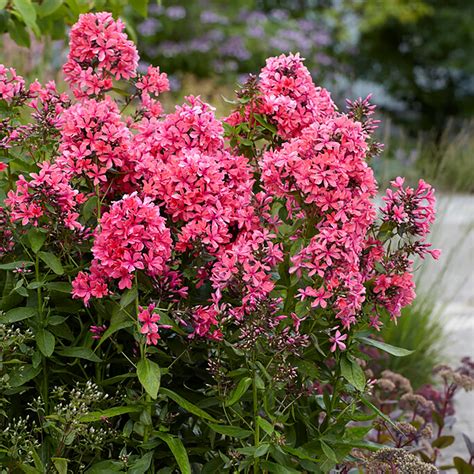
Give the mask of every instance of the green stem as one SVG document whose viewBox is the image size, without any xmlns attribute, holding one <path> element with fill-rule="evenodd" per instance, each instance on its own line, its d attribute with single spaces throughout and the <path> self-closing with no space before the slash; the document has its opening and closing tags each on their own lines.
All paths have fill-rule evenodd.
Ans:
<svg viewBox="0 0 474 474">
<path fill-rule="evenodd" d="M 254 429 L 254 446 L 257 447 L 260 442 L 260 428 L 257 422 L 258 410 L 258 401 L 257 378 L 257 372 L 258 371 L 254 370 L 253 387 L 253 407 Z M 259 460 L 257 457 L 254 461 L 254 474 L 259 474 Z"/>
<path fill-rule="evenodd" d="M 139 298 L 138 277 L 136 272 L 135 274 L 135 280 L 136 296 L 135 301 L 136 319 L 138 324 L 138 316 L 140 311 L 139 308 Z M 148 414 L 148 419 L 151 420 L 152 414 L 152 401 L 150 396 L 147 393 L 145 397 L 146 406 L 146 410 Z M 151 425 L 145 425 L 144 430 L 143 439 L 144 443 L 148 441 L 151 433 Z M 140 343 L 141 358 L 143 361 L 146 357 L 146 341 Z"/>
</svg>

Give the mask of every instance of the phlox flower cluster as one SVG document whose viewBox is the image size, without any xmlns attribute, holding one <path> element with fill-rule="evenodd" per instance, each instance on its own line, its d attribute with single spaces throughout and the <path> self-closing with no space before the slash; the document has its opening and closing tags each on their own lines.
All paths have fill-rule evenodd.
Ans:
<svg viewBox="0 0 474 474">
<path fill-rule="evenodd" d="M 15 68 L 8 68 L 1 64 L 0 65 L 0 100 L 3 100 L 9 104 L 11 104 L 15 99 L 20 97 L 25 90 L 25 82 L 23 78 L 17 74 Z"/>
<path fill-rule="evenodd" d="M 327 90 L 323 88 L 315 86 L 308 70 L 304 65 L 302 59 L 298 54 L 291 54 L 268 58 L 265 66 L 261 71 L 257 85 L 257 98 L 246 106 L 244 113 L 235 112 L 226 120 L 234 125 L 244 120 L 248 120 L 254 112 L 265 115 L 271 123 L 275 125 L 278 131 L 278 135 L 285 140 L 298 136 L 302 130 L 312 124 L 334 115 L 336 107 Z"/>
<path fill-rule="evenodd" d="M 167 272 L 167 263 L 171 254 L 171 235 L 157 206 L 148 198 L 142 199 L 135 194 L 127 195 L 120 200 L 112 204 L 110 210 L 103 215 L 97 228 L 92 250 L 94 258 L 91 265 L 90 274 L 81 272 L 73 283 L 73 297 L 82 298 L 87 303 L 91 296 L 100 298 L 108 293 L 107 286 L 108 280 L 118 280 L 118 286 L 121 290 L 132 287 L 132 281 L 137 270 L 141 270 L 151 277 L 156 277 Z"/>
<path fill-rule="evenodd" d="M 138 320 L 141 324 L 140 333 L 146 336 L 146 343 L 150 345 L 156 345 L 160 339 L 159 328 L 168 328 L 171 326 L 163 325 L 159 325 L 160 317 L 158 313 L 154 312 L 156 305 L 152 303 L 145 308 L 139 305 Z"/>
<path fill-rule="evenodd" d="M 232 155 L 225 151 L 217 151 L 211 155 L 202 154 L 199 150 L 194 149 L 171 156 L 154 177 L 154 193 L 157 199 L 164 203 L 163 208 L 179 230 L 177 236 L 176 251 L 183 251 L 197 243 L 204 245 L 210 253 L 215 253 L 234 238 L 233 233 L 252 224 L 253 209 L 251 205 L 252 187 L 253 182 L 251 169 L 246 158 Z"/>
<path fill-rule="evenodd" d="M 21 77 L 0 65 L 0 99 L 12 102 L 20 93 L 29 101 L 33 119 L 47 127 L 59 146 L 28 180 L 22 175 L 6 200 L 11 223 L 39 226 L 45 218 L 75 232 L 85 230 L 80 222 L 80 207 L 93 193 L 102 197 L 97 214 L 99 220 L 93 235 L 89 269 L 79 272 L 73 282 L 73 297 L 82 299 L 84 303 L 131 288 L 139 278 L 147 279 L 152 301 L 165 300 L 181 323 L 190 327 L 191 337 L 223 338 L 226 323 L 242 327 L 257 314 L 271 314 L 272 321 L 260 327 L 274 329 L 284 320 L 294 321 L 294 330 L 280 333 L 303 346 L 307 337 L 298 330 L 306 319 L 323 315 L 330 321 L 333 333 L 328 335 L 329 351 L 344 350 L 350 341 L 346 331 L 369 314 L 369 323 L 378 329 L 381 311 L 395 317 L 415 298 L 412 255 L 438 255 L 425 240 L 435 215 L 433 189 L 421 180 L 416 190 L 397 179 L 385 196 L 379 225 L 373 201 L 378 187 L 366 159 L 379 148 L 370 137 L 378 122 L 372 119 L 373 107 L 367 99 L 351 102 L 348 115 L 337 110 L 327 90 L 315 86 L 299 54 L 271 58 L 247 90 L 252 92 L 226 120 L 229 127 L 248 122 L 238 133 L 252 129 L 258 113 L 277 131 L 266 143 L 259 143 L 245 157 L 224 138 L 224 125 L 215 117 L 214 109 L 198 97 L 190 96 L 170 114 L 164 114 L 156 97 L 170 88 L 167 75 L 151 65 L 146 74 L 137 78 L 132 98 L 141 100 L 134 115 L 123 121 L 117 103 L 103 93 L 112 88 L 113 79 L 134 79 L 138 58 L 135 46 L 126 37 L 123 24 L 107 13 L 83 14 L 71 31 L 70 52 L 63 71 L 77 100 L 73 103 L 50 83 L 43 87 L 35 81 L 27 91 Z M 140 330 L 149 345 L 159 341 L 159 317 L 152 302 L 146 309 L 141 307 L 137 315 Z M 5 138 L 0 135 L 0 146 L 8 147 L 29 133 L 40 139 L 39 128 L 12 128 L 9 123 Z M 275 283 L 278 279 L 292 282 L 293 289 L 286 288 L 287 299 L 294 295 L 305 303 L 286 305 Z M 389 249 L 384 236 L 393 231 L 402 236 L 400 246 Z M 10 248 L 9 233 L 3 233 L 0 251 Z M 93 337 L 100 337 L 104 326 L 94 326 Z M 305 307 L 305 315 L 296 314 L 299 307 Z"/>
<path fill-rule="evenodd" d="M 85 99 L 73 105 L 62 113 L 60 124 L 61 142 L 59 150 L 60 155 L 55 162 L 64 169 L 64 171 L 72 176 L 87 177 L 95 186 L 108 181 L 107 172 L 113 168 L 119 171 L 129 160 L 129 151 L 131 136 L 131 132 L 122 121 L 117 105 L 111 98 L 107 97 L 105 100 Z"/>
<path fill-rule="evenodd" d="M 82 230 L 84 226 L 78 221 L 79 215 L 79 207 L 85 200 L 84 195 L 72 187 L 67 177 L 57 165 L 46 161 L 39 164 L 39 172 L 30 174 L 31 180 L 27 181 L 21 174 L 16 184 L 16 189 L 9 191 L 5 203 L 9 208 L 11 221 L 20 221 L 23 226 L 30 224 L 34 226 L 39 226 L 41 217 L 45 216 L 45 223 L 54 223 L 71 230 Z"/>
<path fill-rule="evenodd" d="M 28 106 L 33 109 L 32 117 L 36 122 L 41 124 L 43 127 L 57 129 L 59 126 L 60 118 L 63 111 L 70 106 L 70 101 L 69 96 L 65 93 L 58 93 L 55 81 L 49 81 L 44 87 L 36 80 L 29 86 L 29 95 L 31 99 L 28 103 Z"/>
<path fill-rule="evenodd" d="M 154 98 L 164 92 L 169 91 L 169 81 L 166 73 L 160 72 L 160 67 L 154 67 L 150 65 L 148 68 L 147 73 L 139 78 L 135 84 L 136 89 L 139 91 L 143 111 L 143 115 L 150 117 L 157 117 L 161 115 L 163 111 L 160 102 Z"/>
<path fill-rule="evenodd" d="M 136 76 L 136 70 L 139 58 L 135 45 L 129 40 L 124 32 L 125 26 L 120 20 L 114 20 L 111 14 L 106 12 L 81 14 L 78 21 L 71 29 L 70 36 L 70 50 L 67 61 L 63 68 L 66 80 L 70 85 L 72 90 L 76 97 L 83 97 L 100 94 L 112 88 L 114 79 L 129 79 Z"/>
<path fill-rule="evenodd" d="M 361 125 L 343 114 L 337 114 L 322 123 L 315 123 L 304 130 L 299 137 L 284 143 L 280 149 L 267 152 L 261 160 L 262 180 L 267 192 L 285 199 L 290 211 L 297 216 L 299 212 L 304 216 L 306 243 L 292 258 L 291 272 L 299 274 L 305 272 L 316 281 L 313 286 L 301 289 L 299 294 L 302 299 L 309 298 L 312 306 L 326 308 L 329 299 L 344 327 L 348 327 L 354 322 L 364 300 L 363 277 L 359 270 L 361 253 L 368 229 L 374 222 L 376 214 L 372 199 L 376 192 L 375 179 L 365 160 L 367 146 Z"/>
<path fill-rule="evenodd" d="M 404 179 L 399 177 L 390 183 L 394 189 L 387 189 L 386 194 L 383 198 L 385 205 L 381 210 L 383 214 L 383 220 L 393 222 L 402 227 L 404 231 L 414 236 L 425 238 L 429 232 L 436 215 L 434 191 L 430 185 L 420 179 L 417 188 L 415 189 L 408 186 L 404 187 Z"/>
<path fill-rule="evenodd" d="M 224 148 L 223 131 L 223 126 L 216 118 L 214 114 L 214 108 L 204 103 L 199 97 L 187 96 L 185 104 L 176 107 L 175 111 L 165 116 L 162 121 L 155 118 L 146 118 L 137 125 L 138 133 L 134 136 L 133 147 L 135 154 L 135 166 L 136 178 L 142 180 L 145 193 L 152 193 L 154 185 L 154 176 L 159 172 L 161 164 L 177 153 L 192 149 L 210 155 Z"/>
</svg>

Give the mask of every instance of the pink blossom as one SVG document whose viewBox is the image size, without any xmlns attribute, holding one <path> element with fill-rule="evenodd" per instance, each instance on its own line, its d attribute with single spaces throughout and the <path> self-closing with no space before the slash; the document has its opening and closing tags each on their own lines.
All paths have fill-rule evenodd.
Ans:
<svg viewBox="0 0 474 474">
<path fill-rule="evenodd" d="M 125 26 L 120 20 L 114 20 L 111 14 L 106 12 L 81 14 L 78 21 L 72 28 L 70 34 L 70 49 L 67 61 L 63 68 L 66 79 L 77 97 L 83 97 L 93 95 L 98 95 L 104 91 L 112 88 L 112 79 L 128 79 L 135 77 L 138 60 L 138 55 L 135 45 L 129 40 L 124 32 Z"/>
<path fill-rule="evenodd" d="M 335 334 L 335 335 L 330 337 L 330 342 L 332 345 L 330 349 L 331 352 L 335 352 L 337 348 L 342 351 L 346 349 L 346 345 L 343 341 L 347 339 L 348 335 L 346 334 L 342 334 L 338 329 Z"/>
</svg>

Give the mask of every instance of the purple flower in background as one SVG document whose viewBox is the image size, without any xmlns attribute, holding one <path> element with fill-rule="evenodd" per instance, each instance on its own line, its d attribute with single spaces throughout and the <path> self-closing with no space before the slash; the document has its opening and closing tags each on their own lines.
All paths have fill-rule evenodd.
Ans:
<svg viewBox="0 0 474 474">
<path fill-rule="evenodd" d="M 180 20 L 185 18 L 186 16 L 186 9 L 180 6 L 171 6 L 166 9 L 166 16 L 171 19 L 174 20 Z"/>
<path fill-rule="evenodd" d="M 239 36 L 231 36 L 219 49 L 219 53 L 225 56 L 229 56 L 234 57 L 239 60 L 247 60 L 252 56 L 248 50 L 245 46 L 241 37 Z"/>
<path fill-rule="evenodd" d="M 270 18 L 277 21 L 283 21 L 288 20 L 288 12 L 284 10 L 280 9 L 275 9 L 270 12 Z"/>
<path fill-rule="evenodd" d="M 205 24 L 214 24 L 227 25 L 230 21 L 225 17 L 214 12 L 210 10 L 204 10 L 203 12 L 202 10 L 200 17 L 200 21 Z"/>
<path fill-rule="evenodd" d="M 265 38 L 265 31 L 263 27 L 259 25 L 255 26 L 249 26 L 247 29 L 247 35 L 252 38 L 261 39 Z"/>
<path fill-rule="evenodd" d="M 152 36 L 157 32 L 161 30 L 162 25 L 160 21 L 158 19 L 150 17 L 145 20 L 139 24 L 137 29 L 139 33 L 143 36 Z"/>
</svg>

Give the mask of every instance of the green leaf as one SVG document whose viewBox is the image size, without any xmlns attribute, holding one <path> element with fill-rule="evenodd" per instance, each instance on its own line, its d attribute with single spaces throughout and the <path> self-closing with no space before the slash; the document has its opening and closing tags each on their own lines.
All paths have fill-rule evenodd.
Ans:
<svg viewBox="0 0 474 474">
<path fill-rule="evenodd" d="M 404 357 L 414 353 L 415 351 L 393 346 L 389 344 L 373 339 L 365 337 L 357 337 L 360 341 L 366 344 L 377 348 L 381 350 L 397 357 Z"/>
<path fill-rule="evenodd" d="M 474 472 L 474 466 L 473 466 L 468 463 L 463 459 L 459 457 L 454 457 L 453 460 L 454 465 L 456 469 L 459 474 L 473 474 Z"/>
<path fill-rule="evenodd" d="M 31 43 L 30 36 L 23 23 L 12 18 L 10 18 L 7 25 L 9 35 L 18 45 L 26 47 L 30 47 Z"/>
<path fill-rule="evenodd" d="M 74 358 L 78 358 L 88 360 L 92 362 L 99 362 L 103 361 L 89 348 L 83 347 L 67 347 L 57 351 L 61 356 Z"/>
<path fill-rule="evenodd" d="M 147 16 L 148 8 L 148 0 L 130 0 L 130 4 L 134 10 L 142 16 L 145 17 Z"/>
<path fill-rule="evenodd" d="M 128 470 L 128 474 L 143 474 L 149 470 L 154 455 L 154 451 L 150 451 L 134 462 L 130 466 Z"/>
<path fill-rule="evenodd" d="M 272 424 L 265 419 L 259 416 L 257 416 L 257 423 L 268 435 L 272 435 L 274 432 L 274 428 Z"/>
<path fill-rule="evenodd" d="M 437 448 L 442 449 L 447 447 L 453 444 L 455 440 L 455 436 L 440 436 L 431 443 L 432 448 Z"/>
<path fill-rule="evenodd" d="M 265 460 L 264 459 L 261 463 L 261 467 L 267 470 L 268 472 L 276 474 L 300 474 L 301 472 L 300 470 L 296 470 L 288 467 Z"/>
<path fill-rule="evenodd" d="M 270 444 L 268 443 L 262 443 L 255 449 L 254 456 L 255 458 L 263 456 L 267 453 L 270 447 Z"/>
<path fill-rule="evenodd" d="M 58 257 L 57 257 L 53 254 L 49 252 L 39 252 L 38 255 L 43 262 L 56 274 L 61 276 L 64 272 L 61 262 Z"/>
<path fill-rule="evenodd" d="M 123 472 L 123 463 L 119 461 L 108 460 L 104 460 L 94 464 L 91 468 L 86 471 L 86 474 L 106 474 L 118 472 Z"/>
<path fill-rule="evenodd" d="M 246 377 L 239 381 L 237 386 L 232 392 L 228 400 L 226 400 L 225 404 L 226 408 L 231 406 L 238 402 L 247 391 L 252 383 L 252 378 Z"/>
<path fill-rule="evenodd" d="M 36 468 L 29 465 L 23 464 L 21 464 L 20 467 L 21 471 L 26 474 L 43 474 L 44 471 L 42 471 Z"/>
<path fill-rule="evenodd" d="M 44 356 L 49 358 L 54 352 L 55 344 L 55 338 L 52 333 L 45 329 L 42 328 L 37 331 L 35 335 L 38 348 Z"/>
<path fill-rule="evenodd" d="M 170 390 L 165 388 L 161 388 L 160 393 L 165 395 L 176 403 L 181 407 L 187 411 L 199 417 L 207 420 L 213 422 L 217 422 L 217 420 L 200 408 L 192 403 L 188 401 L 176 393 Z"/>
<path fill-rule="evenodd" d="M 28 240 L 30 244 L 31 248 L 35 254 L 40 250 L 44 243 L 47 237 L 46 233 L 42 232 L 39 229 L 33 228 L 31 229 L 30 229 L 27 236 L 28 236 Z"/>
<path fill-rule="evenodd" d="M 300 448 L 294 448 L 285 445 L 281 447 L 284 451 L 300 459 L 309 461 L 317 463 L 319 461 L 318 460 L 310 456 L 306 453 Z"/>
<path fill-rule="evenodd" d="M 7 313 L 0 315 L 0 323 L 5 324 L 12 323 L 24 320 L 32 317 L 37 314 L 37 309 L 30 307 L 18 307 L 10 310 Z"/>
<path fill-rule="evenodd" d="M 212 430 L 220 434 L 228 436 L 234 438 L 244 438 L 248 437 L 252 435 L 252 431 L 240 428 L 241 427 L 236 426 L 222 425 L 210 423 L 209 426 Z"/>
<path fill-rule="evenodd" d="M 159 432 L 153 433 L 167 444 L 174 456 L 182 474 L 191 474 L 191 468 L 187 453 L 181 440 L 168 434 Z"/>
<path fill-rule="evenodd" d="M 99 342 L 98 347 L 109 338 L 113 334 L 121 329 L 129 327 L 133 325 L 134 323 L 131 318 L 129 314 L 128 314 L 123 310 L 119 308 L 113 311 L 109 326 L 102 336 Z"/>
<path fill-rule="evenodd" d="M 140 382 L 143 387 L 148 394 L 154 399 L 156 399 L 160 385 L 161 374 L 160 367 L 154 362 L 147 359 L 143 359 L 138 362 L 137 367 L 137 375 Z"/>
<path fill-rule="evenodd" d="M 338 462 L 338 459 L 336 454 L 332 448 L 325 442 L 322 439 L 321 442 L 321 446 L 322 450 L 328 459 L 329 459 L 335 462 Z"/>
<path fill-rule="evenodd" d="M 39 30 L 36 24 L 36 10 L 31 0 L 13 0 L 13 4 L 15 9 L 21 16 L 25 24 L 36 32 Z"/>
<path fill-rule="evenodd" d="M 363 371 L 359 365 L 356 361 L 350 361 L 345 357 L 341 359 L 341 373 L 344 378 L 359 391 L 363 391 L 365 387 L 365 376 Z"/>
<path fill-rule="evenodd" d="M 137 288 L 133 287 L 133 288 L 126 290 L 123 294 L 120 300 L 120 306 L 123 308 L 127 307 L 130 304 L 137 298 L 138 291 L 137 293 Z"/>
<path fill-rule="evenodd" d="M 50 15 L 56 11 L 63 3 L 63 1 L 61 0 L 44 0 L 41 4 L 38 9 L 38 16 L 42 18 Z"/>
<path fill-rule="evenodd" d="M 17 268 L 25 268 L 29 267 L 34 266 L 34 262 L 28 261 L 16 261 L 12 262 L 3 264 L 0 264 L 0 270 L 13 270 Z"/>
<path fill-rule="evenodd" d="M 380 410 L 368 400 L 364 397 L 360 395 L 360 399 L 362 403 L 372 410 L 379 416 L 396 429 L 399 430 L 396 425 L 392 419 L 388 417 Z"/>
<path fill-rule="evenodd" d="M 41 365 L 35 368 L 30 365 L 26 365 L 17 368 L 10 373 L 9 383 L 12 388 L 16 388 L 23 385 L 37 376 L 41 371 Z"/>
<path fill-rule="evenodd" d="M 59 474 L 67 474 L 67 472 L 68 460 L 64 458 L 51 458 L 56 469 L 58 473 Z"/>
<path fill-rule="evenodd" d="M 109 418 L 129 413 L 139 412 L 144 408 L 138 405 L 128 406 L 115 407 L 104 410 L 98 411 L 90 412 L 80 417 L 79 421 L 84 423 L 98 421 L 104 418 Z"/>
<path fill-rule="evenodd" d="M 64 293 L 71 293 L 72 289 L 72 285 L 70 283 L 66 282 L 51 282 L 46 284 L 46 287 L 50 290 L 59 292 Z"/>
</svg>

